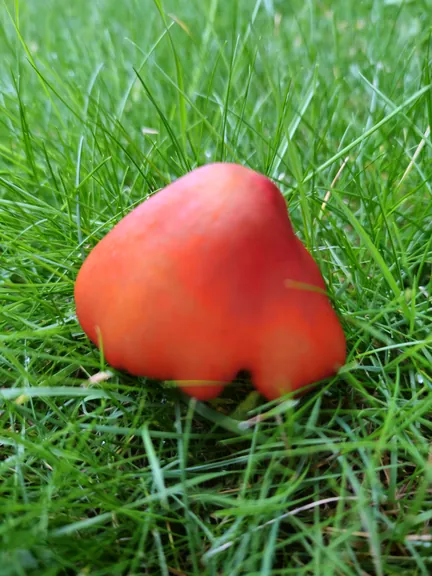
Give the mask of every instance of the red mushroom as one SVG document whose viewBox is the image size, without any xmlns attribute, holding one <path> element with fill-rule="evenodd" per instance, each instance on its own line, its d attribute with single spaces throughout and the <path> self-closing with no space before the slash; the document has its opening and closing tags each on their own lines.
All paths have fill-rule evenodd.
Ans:
<svg viewBox="0 0 432 576">
<path fill-rule="evenodd" d="M 249 371 L 255 386 L 266 398 L 273 399 L 332 375 L 345 363 L 345 337 L 338 319 L 325 293 L 325 284 L 316 264 L 293 231 L 283 197 L 277 187 L 266 177 L 237 164 L 217 163 L 199 168 L 179 179 L 140 205 L 118 223 L 96 246 L 85 261 L 76 279 L 75 294 L 78 319 L 86 334 L 98 347 L 102 341 L 105 358 L 115 368 L 127 370 L 131 374 L 175 381 L 189 394 L 203 400 L 216 397 L 241 369 Z"/>
</svg>

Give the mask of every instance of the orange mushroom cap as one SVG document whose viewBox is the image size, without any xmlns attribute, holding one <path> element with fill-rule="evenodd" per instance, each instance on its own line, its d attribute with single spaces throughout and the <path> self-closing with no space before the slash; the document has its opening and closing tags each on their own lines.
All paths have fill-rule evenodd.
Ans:
<svg viewBox="0 0 432 576">
<path fill-rule="evenodd" d="M 203 400 L 216 397 L 240 370 L 248 370 L 257 389 L 269 400 L 333 375 L 344 364 L 346 356 L 344 332 L 325 292 L 325 285 L 316 263 L 293 232 L 283 197 L 277 187 L 266 177 L 237 164 L 217 163 L 200 167 L 174 182 L 141 204 L 125 217 L 99 242 L 86 259 L 77 277 L 75 288 L 77 316 L 84 331 L 96 345 L 102 344 L 105 357 L 111 365 L 135 375 L 175 381 L 186 393 Z"/>
</svg>

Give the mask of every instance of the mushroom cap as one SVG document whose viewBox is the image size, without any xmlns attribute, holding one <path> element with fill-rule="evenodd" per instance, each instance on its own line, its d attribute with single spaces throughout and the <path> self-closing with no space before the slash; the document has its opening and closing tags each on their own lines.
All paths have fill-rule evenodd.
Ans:
<svg viewBox="0 0 432 576">
<path fill-rule="evenodd" d="M 248 370 L 257 389 L 269 400 L 333 375 L 344 363 L 346 355 L 344 332 L 326 294 L 324 281 L 315 262 L 293 231 L 283 197 L 277 187 L 263 175 L 236 164 L 217 163 L 200 167 L 174 182 L 141 204 L 120 221 L 92 250 L 79 272 L 75 286 L 77 316 L 84 331 L 97 346 L 102 345 L 106 360 L 113 366 L 139 376 L 176 381 L 185 392 L 202 400 L 217 396 L 240 370 Z"/>
</svg>

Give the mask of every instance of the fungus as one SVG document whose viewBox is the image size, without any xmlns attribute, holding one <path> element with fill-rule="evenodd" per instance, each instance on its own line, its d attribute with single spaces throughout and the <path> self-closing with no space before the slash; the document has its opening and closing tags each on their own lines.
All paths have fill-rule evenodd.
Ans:
<svg viewBox="0 0 432 576">
<path fill-rule="evenodd" d="M 175 381 L 187 393 L 201 400 L 215 398 L 240 370 L 248 370 L 257 389 L 266 399 L 274 399 L 335 374 L 345 361 L 345 337 L 337 316 L 325 292 L 325 285 L 317 265 L 293 231 L 282 194 L 268 178 L 249 169 L 235 164 L 215 163 L 198 168 L 174 182 L 138 206 L 119 222 L 92 250 L 83 264 L 76 281 L 75 297 L 78 320 L 91 341 L 99 347 L 102 342 L 105 359 L 114 367 L 138 376 Z"/>
</svg>

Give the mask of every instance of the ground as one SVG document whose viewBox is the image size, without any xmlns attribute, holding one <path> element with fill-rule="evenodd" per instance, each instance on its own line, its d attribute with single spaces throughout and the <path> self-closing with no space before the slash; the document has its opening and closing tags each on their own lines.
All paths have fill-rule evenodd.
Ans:
<svg viewBox="0 0 432 576">
<path fill-rule="evenodd" d="M 432 569 L 432 350 L 431 273 L 432 251 L 431 125 L 432 111 L 430 36 L 432 7 L 430 0 L 344 0 L 308 2 L 301 0 L 117 1 L 5 0 L 0 11 L 0 575 L 76 574 L 98 576 L 127 574 L 208 575 L 429 575 Z M 250 395 L 250 386 L 240 379 L 215 402 L 197 403 L 180 395 L 169 383 L 151 382 L 113 371 L 84 336 L 74 314 L 73 285 L 82 260 L 94 244 L 138 202 L 196 166 L 215 160 L 236 161 L 268 175 L 283 191 L 296 232 L 317 260 L 347 336 L 348 360 L 340 374 L 302 397 L 269 404 Z"/>
</svg>

